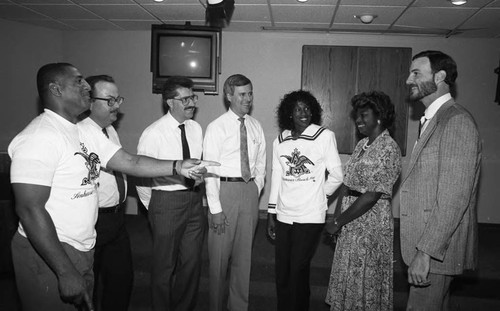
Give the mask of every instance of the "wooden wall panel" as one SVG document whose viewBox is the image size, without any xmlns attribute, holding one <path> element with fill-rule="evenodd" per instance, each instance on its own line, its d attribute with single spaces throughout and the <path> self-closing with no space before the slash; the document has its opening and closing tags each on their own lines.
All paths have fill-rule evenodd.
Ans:
<svg viewBox="0 0 500 311">
<path fill-rule="evenodd" d="M 318 100 L 322 106 L 323 110 L 323 125 L 333 131 L 336 135 L 338 147 L 340 153 L 349 153 L 353 151 L 355 140 L 355 130 L 354 125 L 349 116 L 351 110 L 350 105 L 350 99 L 356 94 L 357 58 L 357 47 L 345 47 L 337 49 L 332 49 L 328 46 L 303 46 L 303 52 L 302 75 L 302 89 L 310 91 Z"/>
<path fill-rule="evenodd" d="M 351 111 L 350 100 L 354 95 L 364 91 L 379 90 L 389 95 L 395 106 L 396 114 L 396 119 L 393 136 L 399 145 L 403 154 L 406 154 L 406 145 L 408 110 L 408 105 L 405 100 L 407 89 L 405 83 L 411 61 L 411 48 L 370 47 L 320 46 L 304 46 L 302 61 L 302 88 L 311 91 L 318 99 L 324 108 L 323 125 L 335 132 L 337 140 L 339 153 L 346 154 L 351 154 L 358 140 L 356 128 L 350 115 Z"/>
</svg>

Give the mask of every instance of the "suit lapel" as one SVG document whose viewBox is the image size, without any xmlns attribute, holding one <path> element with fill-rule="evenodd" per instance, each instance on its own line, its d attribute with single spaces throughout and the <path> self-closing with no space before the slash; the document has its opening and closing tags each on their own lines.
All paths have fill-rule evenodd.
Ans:
<svg viewBox="0 0 500 311">
<path fill-rule="evenodd" d="M 416 163 L 419 158 L 422 151 L 435 131 L 447 109 L 454 105 L 455 103 L 453 99 L 450 99 L 441 106 L 434 116 L 430 121 L 422 135 L 417 141 L 415 145 L 411 155 L 407 173 L 405 178 L 403 182 L 406 180 L 411 173 Z"/>
</svg>

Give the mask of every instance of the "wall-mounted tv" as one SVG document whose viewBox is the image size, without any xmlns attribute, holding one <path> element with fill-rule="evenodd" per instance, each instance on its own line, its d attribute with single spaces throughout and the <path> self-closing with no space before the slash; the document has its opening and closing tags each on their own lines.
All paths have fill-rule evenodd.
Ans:
<svg viewBox="0 0 500 311">
<path fill-rule="evenodd" d="M 218 78 L 220 71 L 221 29 L 216 27 L 181 25 L 152 25 L 151 52 L 151 71 L 153 75 L 153 93 L 161 93 L 166 79 L 171 76 L 185 76 L 191 78 L 194 83 L 193 89 L 199 91 L 203 91 L 208 94 L 218 94 Z"/>
</svg>

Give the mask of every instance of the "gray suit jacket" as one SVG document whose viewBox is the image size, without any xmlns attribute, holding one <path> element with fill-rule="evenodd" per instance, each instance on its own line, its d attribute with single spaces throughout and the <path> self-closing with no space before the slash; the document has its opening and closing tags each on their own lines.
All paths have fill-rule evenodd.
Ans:
<svg viewBox="0 0 500 311">
<path fill-rule="evenodd" d="M 400 219 L 401 249 L 404 262 L 409 266 L 418 248 L 431 256 L 430 272 L 438 274 L 456 275 L 462 273 L 464 269 L 474 269 L 477 264 L 477 220 L 476 201 L 481 155 L 481 144 L 476 124 L 471 114 L 452 100 L 445 103 L 437 112 L 416 144 L 411 156 L 406 176 L 402 182 L 400 190 Z"/>
</svg>

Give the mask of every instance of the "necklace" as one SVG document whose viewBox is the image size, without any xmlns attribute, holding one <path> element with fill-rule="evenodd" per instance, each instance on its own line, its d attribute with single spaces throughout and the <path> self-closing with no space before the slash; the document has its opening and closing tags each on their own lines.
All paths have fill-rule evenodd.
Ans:
<svg viewBox="0 0 500 311">
<path fill-rule="evenodd" d="M 368 140 L 367 140 L 362 147 L 362 150 L 365 151 L 371 146 L 369 145 L 368 144 Z"/>
</svg>

